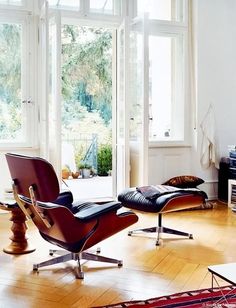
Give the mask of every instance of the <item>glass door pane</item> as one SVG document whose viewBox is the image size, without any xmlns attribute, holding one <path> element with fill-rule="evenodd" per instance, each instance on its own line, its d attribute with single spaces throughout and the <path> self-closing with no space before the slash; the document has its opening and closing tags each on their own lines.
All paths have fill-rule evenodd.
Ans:
<svg viewBox="0 0 236 308">
<path fill-rule="evenodd" d="M 64 180 L 78 198 L 112 198 L 112 179 L 113 175 L 112 154 L 112 127 L 113 123 L 112 112 L 112 52 L 113 31 L 107 28 L 89 27 L 84 27 L 76 25 L 64 24 L 62 27 L 62 108 L 61 112 L 62 136 L 62 167 Z"/>
<path fill-rule="evenodd" d="M 39 142 L 40 150 L 40 156 L 48 160 L 49 160 L 49 103 L 48 105 L 49 97 L 49 32 L 48 9 L 48 3 L 46 2 L 41 6 L 39 25 L 39 81 L 40 79 L 39 86 L 39 101 L 41 102 L 40 107 L 40 128 L 39 132 L 40 132 Z"/>
<path fill-rule="evenodd" d="M 129 90 L 128 92 L 129 84 L 129 28 L 128 19 L 125 19 L 118 30 L 117 45 L 117 111 L 117 137 L 116 158 L 117 164 L 116 168 L 117 172 L 117 193 L 121 192 L 125 188 L 129 187 L 130 183 L 130 163 L 129 140 L 129 98 Z"/>
<path fill-rule="evenodd" d="M 58 178 L 61 178 L 61 19 L 60 12 L 57 12 L 57 14 L 49 19 L 49 59 L 48 63 L 49 67 L 49 95 L 48 99 L 49 107 L 49 112 L 48 116 L 49 124 L 49 159 L 52 164 L 57 172 Z"/>
<path fill-rule="evenodd" d="M 150 139 L 155 140 L 170 139 L 171 129 L 171 107 L 173 94 L 172 91 L 172 66 L 171 39 L 170 37 L 150 36 L 149 40 L 150 60 L 150 111 L 153 120 L 150 123 Z"/>
<path fill-rule="evenodd" d="M 113 0 L 90 0 L 90 11 L 95 13 L 106 14 L 112 14 L 114 9 L 113 6 Z"/>
<path fill-rule="evenodd" d="M 0 26 L 0 99 L 0 142 L 26 142 L 25 112 L 24 112 L 28 101 L 22 101 L 23 94 L 22 89 L 22 42 L 23 28 L 22 24 L 10 23 L 1 23 Z"/>
<path fill-rule="evenodd" d="M 138 15 L 142 15 L 144 13 L 148 13 L 150 19 L 164 20 L 169 21 L 175 21 L 182 22 L 184 18 L 184 11 L 183 13 L 184 5 L 184 0 L 137 0 L 138 8 Z"/>
<path fill-rule="evenodd" d="M 55 7 L 55 6 L 65 9 L 63 8 L 67 9 L 66 8 L 70 9 L 79 10 L 80 8 L 80 0 L 48 0 L 49 6 Z"/>
<path fill-rule="evenodd" d="M 184 68 L 183 38 L 181 35 L 163 36 L 153 36 L 155 35 L 149 37 L 149 49 L 150 69 L 149 74 L 150 86 L 150 110 L 152 121 L 150 121 L 150 140 L 159 140 L 183 140 L 184 124 L 184 96 L 183 98 Z"/>
<path fill-rule="evenodd" d="M 39 65 L 39 74 L 41 78 L 39 93 L 41 102 L 40 116 L 40 155 L 50 161 L 54 168 L 58 176 L 58 179 L 61 179 L 61 18 L 60 11 L 58 11 L 49 17 L 48 10 L 48 3 L 46 2 L 44 6 L 42 6 L 41 11 L 39 33 L 40 50 Z"/>
<path fill-rule="evenodd" d="M 24 4 L 25 1 L 23 0 L 0 0 L 0 4 L 13 5 L 20 5 Z"/>
<path fill-rule="evenodd" d="M 149 100 L 149 85 L 148 74 L 149 68 L 148 45 L 148 35 L 145 16 L 131 27 L 130 44 L 130 86 L 130 101 L 131 105 L 130 110 L 130 150 L 131 172 L 130 176 L 131 182 L 131 186 L 136 186 L 147 185 L 148 181 L 148 138 L 149 106 L 148 104 Z"/>
</svg>

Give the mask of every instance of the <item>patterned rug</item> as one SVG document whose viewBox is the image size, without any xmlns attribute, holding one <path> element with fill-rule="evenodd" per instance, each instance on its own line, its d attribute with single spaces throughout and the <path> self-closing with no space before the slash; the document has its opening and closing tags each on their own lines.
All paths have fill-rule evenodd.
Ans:
<svg viewBox="0 0 236 308">
<path fill-rule="evenodd" d="M 213 307 L 218 308 L 236 308 L 236 287 L 230 286 L 225 287 L 210 289 L 204 289 L 173 294 L 172 295 L 159 297 L 146 300 L 137 301 L 132 301 L 114 304 L 96 307 L 91 308 L 122 308 L 126 307 L 133 308 L 162 308 L 160 307 L 170 308 L 179 307 L 204 308 L 202 307 L 209 308 Z"/>
</svg>

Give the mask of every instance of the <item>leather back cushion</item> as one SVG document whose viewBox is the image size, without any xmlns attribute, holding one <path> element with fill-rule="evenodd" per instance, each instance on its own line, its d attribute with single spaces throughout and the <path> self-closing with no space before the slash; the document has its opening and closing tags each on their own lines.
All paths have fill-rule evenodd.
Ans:
<svg viewBox="0 0 236 308">
<path fill-rule="evenodd" d="M 204 181 L 204 180 L 198 177 L 190 175 L 184 175 L 182 176 L 178 176 L 174 177 L 163 183 L 163 185 L 176 186 L 174 187 L 183 188 L 195 188 L 199 185 L 205 182 Z"/>
</svg>

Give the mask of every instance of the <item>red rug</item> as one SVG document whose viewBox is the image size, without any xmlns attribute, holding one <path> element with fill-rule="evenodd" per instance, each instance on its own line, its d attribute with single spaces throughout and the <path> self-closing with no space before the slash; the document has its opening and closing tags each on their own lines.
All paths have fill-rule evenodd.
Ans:
<svg viewBox="0 0 236 308">
<path fill-rule="evenodd" d="M 222 308 L 236 308 L 236 287 L 230 286 L 218 288 L 210 289 L 204 289 L 173 294 L 172 295 L 159 297 L 146 300 L 136 301 L 138 300 L 126 302 L 108 305 L 96 307 L 92 308 L 122 308 L 126 307 L 133 308 L 138 308 L 142 307 L 149 308 L 159 308 L 163 307 L 168 308 L 180 307 L 184 308 L 185 307 L 198 308 L 202 307 L 209 308 L 213 307 Z"/>
</svg>

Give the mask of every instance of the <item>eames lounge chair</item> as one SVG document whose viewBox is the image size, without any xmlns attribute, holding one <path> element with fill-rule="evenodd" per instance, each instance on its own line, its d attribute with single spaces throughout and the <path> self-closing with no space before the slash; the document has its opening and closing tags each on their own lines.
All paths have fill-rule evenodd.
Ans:
<svg viewBox="0 0 236 308">
<path fill-rule="evenodd" d="M 58 179 L 52 166 L 49 162 L 42 158 L 25 156 L 8 153 L 6 157 L 13 182 L 13 188 L 14 196 L 19 206 L 28 218 L 32 219 L 39 231 L 42 237 L 47 241 L 65 250 L 63 254 L 55 258 L 33 265 L 33 270 L 37 271 L 41 267 L 71 260 L 77 261 L 76 272 L 76 278 L 83 278 L 84 274 L 81 268 L 80 259 L 92 260 L 117 264 L 118 266 L 122 266 L 122 261 L 105 257 L 87 252 L 88 249 L 103 240 L 126 228 L 137 221 L 139 217 L 131 211 L 121 209 L 121 203 L 115 201 L 102 204 L 97 204 L 90 202 L 73 202 L 73 197 L 70 191 L 60 194 Z M 58 250 L 50 250 L 50 255 L 54 254 Z"/>
</svg>

